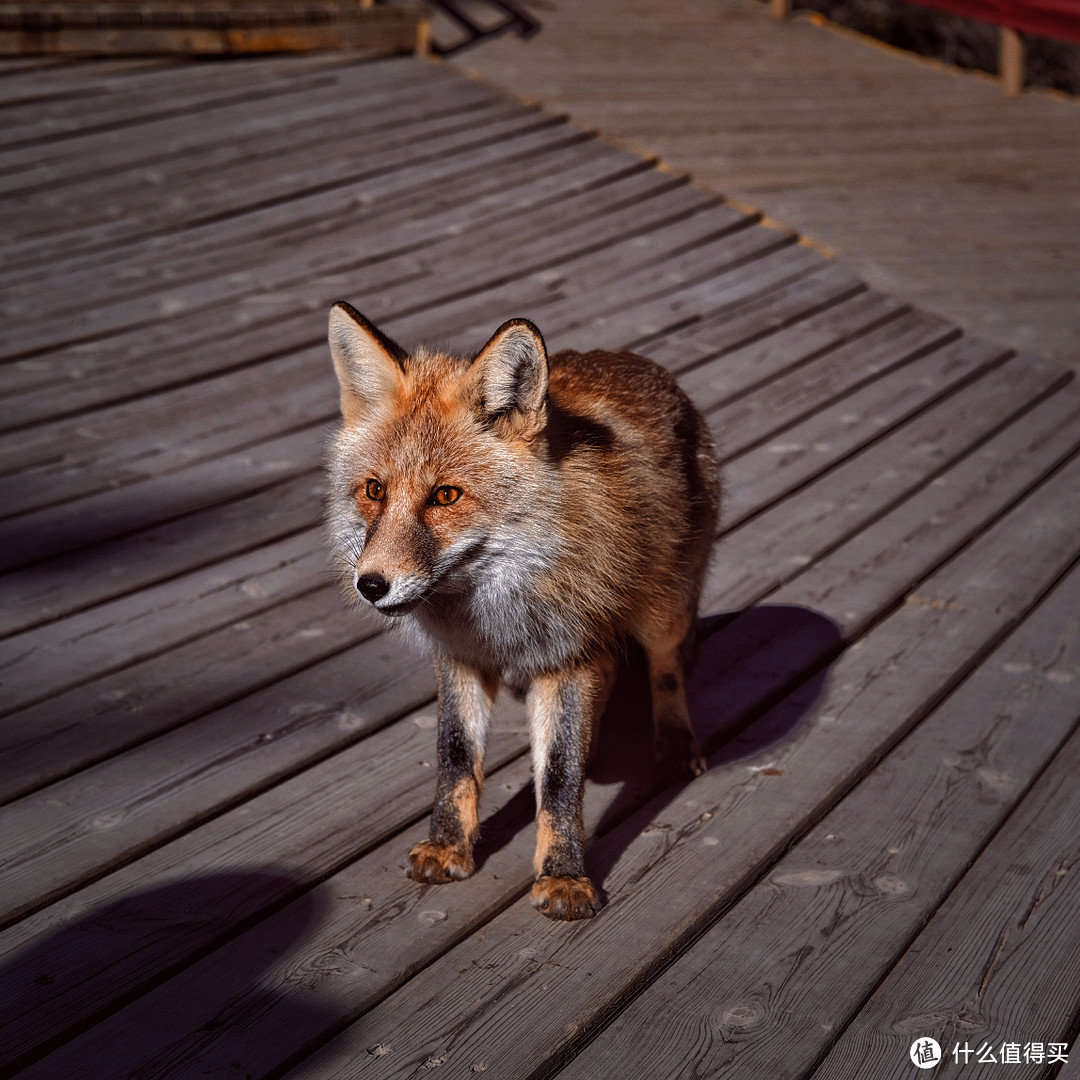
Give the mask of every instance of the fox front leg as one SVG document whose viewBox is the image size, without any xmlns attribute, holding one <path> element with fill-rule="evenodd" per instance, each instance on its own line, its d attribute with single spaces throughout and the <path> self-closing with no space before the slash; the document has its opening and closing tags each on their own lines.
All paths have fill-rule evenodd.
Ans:
<svg viewBox="0 0 1080 1080">
<path fill-rule="evenodd" d="M 529 692 L 529 712 L 537 802 L 537 845 L 534 863 L 536 878 L 532 891 L 532 904 L 551 919 L 570 920 L 592 917 L 602 906 L 597 888 L 585 874 L 583 801 L 586 760 L 594 721 L 603 708 L 607 681 L 601 669 L 584 665 L 573 669 L 542 675 L 535 678 Z"/>
<path fill-rule="evenodd" d="M 437 657 L 435 665 L 438 684 L 438 776 L 429 839 L 415 844 L 409 854 L 409 876 L 419 882 L 435 884 L 464 879 L 474 871 L 473 849 L 478 833 L 478 802 L 483 780 L 483 755 L 487 729 L 498 684 L 496 679 L 445 657 Z"/>
</svg>

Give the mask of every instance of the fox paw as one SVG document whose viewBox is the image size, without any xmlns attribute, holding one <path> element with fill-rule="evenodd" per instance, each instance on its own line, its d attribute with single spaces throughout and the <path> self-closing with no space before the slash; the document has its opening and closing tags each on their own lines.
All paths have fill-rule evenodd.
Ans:
<svg viewBox="0 0 1080 1080">
<path fill-rule="evenodd" d="M 600 909 L 602 904 L 598 891 L 589 878 L 585 877 L 553 876 L 545 875 L 537 879 L 533 885 L 531 900 L 534 907 L 550 918 L 566 921 L 593 917 Z"/>
<path fill-rule="evenodd" d="M 654 757 L 658 764 L 695 776 L 699 776 L 706 772 L 708 767 L 704 754 L 693 733 L 683 728 L 672 727 L 663 729 L 657 733 L 654 745 Z"/>
<path fill-rule="evenodd" d="M 474 862 L 471 852 L 458 847 L 440 844 L 432 841 L 424 841 L 414 844 L 409 854 L 409 865 L 408 876 L 415 881 L 430 884 L 440 884 L 469 877 L 474 872 Z"/>
</svg>

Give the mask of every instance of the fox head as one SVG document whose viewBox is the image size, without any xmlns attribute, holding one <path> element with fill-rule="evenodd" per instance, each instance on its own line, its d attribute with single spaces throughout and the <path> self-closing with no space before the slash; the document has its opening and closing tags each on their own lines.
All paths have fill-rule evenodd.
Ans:
<svg viewBox="0 0 1080 1080">
<path fill-rule="evenodd" d="M 329 344 L 339 384 L 343 424 L 331 455 L 331 528 L 351 588 L 383 614 L 397 616 L 474 596 L 483 581 L 525 569 L 530 562 L 528 536 L 535 536 L 535 560 L 546 559 L 542 524 L 554 498 L 545 479 L 545 459 L 538 446 L 546 421 L 549 360 L 537 327 L 520 318 L 503 324 L 473 359 L 424 348 L 409 354 L 347 304 L 339 301 L 330 311 Z"/>
</svg>

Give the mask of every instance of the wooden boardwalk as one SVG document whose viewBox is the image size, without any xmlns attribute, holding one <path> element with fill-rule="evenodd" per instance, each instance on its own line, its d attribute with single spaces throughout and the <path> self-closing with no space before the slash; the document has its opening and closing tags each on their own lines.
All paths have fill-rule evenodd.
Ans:
<svg viewBox="0 0 1080 1080">
<path fill-rule="evenodd" d="M 8 62 L 2 66 L 3 314 L 0 626 L 0 1074 L 54 1080 L 139 1078 L 552 1077 L 911 1077 L 910 1045 L 932 1036 L 946 1051 L 938 1076 L 1044 1078 L 1060 1072 L 1051 1044 L 1075 1044 L 1080 1017 L 1080 396 L 1067 368 L 970 338 L 948 322 L 869 289 L 853 272 L 643 159 L 421 59 L 361 62 L 340 55 L 203 64 Z M 421 888 L 402 873 L 409 844 L 424 834 L 433 791 L 433 680 L 428 666 L 341 602 L 320 537 L 323 447 L 338 404 L 324 337 L 327 306 L 346 297 L 399 339 L 477 344 L 506 317 L 528 315 L 559 346 L 635 348 L 672 368 L 705 411 L 723 450 L 727 505 L 705 600 L 691 706 L 711 770 L 674 787 L 650 766 L 633 665 L 616 697 L 587 794 L 588 864 L 608 903 L 589 923 L 552 924 L 530 908 L 532 783 L 520 706 L 505 702 L 490 744 L 479 873 L 460 885 Z M 1019 1064 L 978 1064 L 984 1042 L 996 1058 L 1016 1047 Z"/>
<path fill-rule="evenodd" d="M 625 143 L 653 152 L 717 192 L 744 201 L 832 250 L 873 286 L 940 314 L 984 338 L 1080 365 L 1080 102 L 1038 90 L 1009 101 L 991 77 L 966 74 L 798 18 L 782 25 L 771 18 L 766 4 L 748 0 L 568 0 L 537 5 L 544 31 L 526 43 L 507 37 L 462 54 L 457 62 L 512 94 L 529 96 Z"/>
</svg>

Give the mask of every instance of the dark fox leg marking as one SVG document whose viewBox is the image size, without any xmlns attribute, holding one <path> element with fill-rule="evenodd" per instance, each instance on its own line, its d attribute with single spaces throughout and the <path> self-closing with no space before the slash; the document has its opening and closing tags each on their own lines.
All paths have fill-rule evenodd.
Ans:
<svg viewBox="0 0 1080 1080">
<path fill-rule="evenodd" d="M 464 879 L 474 871 L 473 849 L 478 833 L 478 802 L 483 780 L 483 755 L 486 732 L 498 683 L 494 678 L 440 656 L 435 662 L 439 691 L 438 751 L 438 776 L 429 840 L 415 844 L 409 854 L 409 876 L 417 881 L 434 884 Z"/>
<path fill-rule="evenodd" d="M 683 640 L 644 644 L 647 652 L 651 687 L 655 738 L 655 755 L 658 761 L 668 762 L 699 776 L 707 770 L 706 760 L 694 734 L 689 714 L 685 688 L 683 662 L 684 651 Z"/>
<path fill-rule="evenodd" d="M 582 802 L 584 790 L 585 764 L 594 712 L 598 707 L 606 680 L 603 670 L 582 666 L 572 670 L 538 676 L 529 691 L 529 709 L 535 771 L 538 834 L 534 867 L 537 877 L 532 890 L 532 902 L 545 916 L 566 921 L 593 916 L 601 906 L 599 893 L 584 871 L 584 830 Z"/>
</svg>

